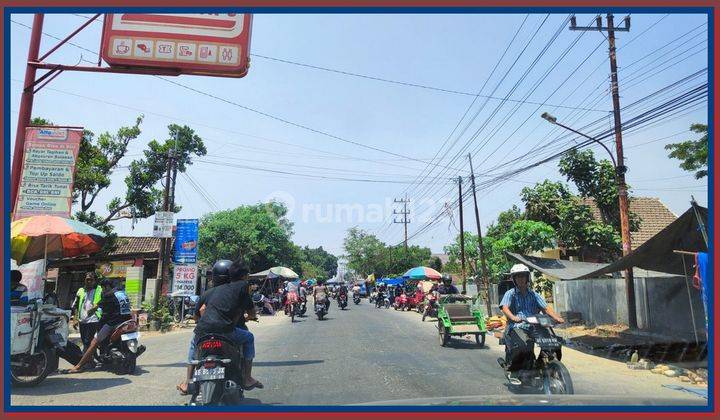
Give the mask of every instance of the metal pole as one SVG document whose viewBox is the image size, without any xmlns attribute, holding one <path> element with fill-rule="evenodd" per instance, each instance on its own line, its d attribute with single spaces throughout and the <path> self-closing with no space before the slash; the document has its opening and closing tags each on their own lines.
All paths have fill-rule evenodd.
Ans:
<svg viewBox="0 0 720 420">
<path fill-rule="evenodd" d="M 616 57 L 615 36 L 613 14 L 607 13 L 609 52 L 611 75 L 611 88 L 613 107 L 617 165 L 616 166 L 619 202 L 619 208 L 623 249 L 623 256 L 628 255 L 631 251 L 631 238 L 629 220 L 629 202 L 625 176 L 626 168 L 624 164 L 622 137 L 622 124 L 621 120 Z M 627 295 L 628 317 L 628 324 L 631 329 L 637 328 L 637 318 L 633 272 L 632 267 L 625 270 L 625 279 Z"/>
<path fill-rule="evenodd" d="M 18 192 L 24 151 L 25 131 L 31 120 L 34 95 L 33 90 L 36 74 L 36 67 L 27 64 L 20 104 L 12 165 L 11 184 L 10 211 L 14 212 Z M 28 52 L 28 62 L 35 62 L 38 58 L 42 32 L 44 14 L 35 14 L 34 17 Z"/>
<path fill-rule="evenodd" d="M 478 244 L 481 262 L 482 275 L 483 283 L 486 289 L 486 299 L 485 297 L 487 314 L 489 317 L 492 311 L 490 301 L 490 287 L 489 280 L 487 276 L 487 269 L 483 243 L 482 240 L 481 228 L 479 214 L 479 210 L 477 200 L 475 184 L 475 180 L 471 154 L 469 152 L 468 157 L 470 163 L 471 173 L 471 184 L 473 196 L 478 239 Z M 479 294 L 480 288 L 478 282 L 476 281 Z"/>
<path fill-rule="evenodd" d="M 462 292 L 462 294 L 466 294 L 466 282 L 465 257 L 464 234 L 463 210 L 462 189 L 462 177 L 458 176 L 458 204 L 459 208 L 460 228 L 460 241 L 461 263 Z"/>
</svg>

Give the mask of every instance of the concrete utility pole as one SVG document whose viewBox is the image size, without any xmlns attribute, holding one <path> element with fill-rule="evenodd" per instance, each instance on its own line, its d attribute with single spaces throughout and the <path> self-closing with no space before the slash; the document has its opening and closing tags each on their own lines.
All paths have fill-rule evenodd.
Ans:
<svg viewBox="0 0 720 420">
<path fill-rule="evenodd" d="M 487 275 L 487 269 L 483 243 L 482 240 L 481 227 L 479 215 L 479 211 L 476 193 L 475 180 L 471 154 L 468 152 L 468 157 L 471 170 L 471 184 L 473 196 L 478 239 L 478 245 L 481 263 L 482 277 L 483 282 L 486 292 L 486 299 L 485 297 L 487 314 L 489 317 L 492 313 L 490 299 L 490 284 Z M 479 294 L 480 288 L 479 282 L 476 281 L 478 292 Z"/>
<path fill-rule="evenodd" d="M 460 230 L 460 242 L 461 264 L 462 291 L 462 294 L 466 294 L 467 291 L 466 286 L 467 281 L 466 281 L 465 258 L 464 229 L 463 210 L 462 187 L 462 178 L 460 175 L 458 178 L 458 204 L 459 208 Z"/>
<path fill-rule="evenodd" d="M 153 307 L 157 307 L 163 283 L 168 277 L 169 273 L 169 254 L 168 250 L 169 242 L 167 238 L 161 238 L 161 242 L 159 254 L 159 258 L 157 274 L 157 280 L 155 286 L 155 293 L 153 299 Z M 176 171 L 175 163 L 175 149 L 168 150 L 168 159 L 166 167 L 166 173 L 164 189 L 163 204 L 163 211 L 169 211 L 170 207 L 171 173 Z"/>
<path fill-rule="evenodd" d="M 397 214 L 402 215 L 400 221 L 394 218 L 393 223 L 400 223 L 404 224 L 404 244 L 406 255 L 408 251 L 408 241 L 407 243 L 408 235 L 408 231 L 407 226 L 410 221 L 407 216 L 411 213 L 407 210 L 407 205 L 410 201 L 406 195 L 404 199 L 395 199 L 394 202 L 403 204 L 403 210 L 401 211 L 393 210 L 393 214 Z"/>
<path fill-rule="evenodd" d="M 603 28 L 601 15 L 596 17 L 596 25 L 587 27 L 577 27 L 575 16 L 572 16 L 570 30 L 593 31 L 606 32 L 609 45 L 609 56 L 611 75 L 611 88 L 613 107 L 616 154 L 616 172 L 618 187 L 620 222 L 624 256 L 631 252 L 631 240 L 629 220 L 629 202 L 625 176 L 627 168 L 624 164 L 622 137 L 622 124 L 620 112 L 619 89 L 618 81 L 615 36 L 615 31 L 630 32 L 630 16 L 625 16 L 624 21 L 624 27 L 615 27 L 613 13 L 607 13 L 607 26 Z M 637 318 L 633 272 L 631 267 L 625 273 L 625 277 L 628 313 L 628 323 L 630 328 L 637 329 Z"/>
</svg>

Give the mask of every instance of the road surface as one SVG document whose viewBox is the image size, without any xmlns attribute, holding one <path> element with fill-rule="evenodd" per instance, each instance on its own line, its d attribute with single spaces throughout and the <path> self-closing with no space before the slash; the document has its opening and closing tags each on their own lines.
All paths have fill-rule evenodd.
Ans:
<svg viewBox="0 0 720 420">
<path fill-rule="evenodd" d="M 246 392 L 245 404 L 300 405 L 350 404 L 438 397 L 473 396 L 513 396 L 517 391 L 509 387 L 495 359 L 505 354 L 495 338 L 488 335 L 485 348 L 478 348 L 473 339 L 454 338 L 449 347 L 440 347 L 434 320 L 422 323 L 417 313 L 374 308 L 365 300 L 341 312 L 334 303 L 327 319 L 320 322 L 313 316 L 302 318 L 291 325 L 289 318 L 281 314 L 271 317 L 261 317 L 260 324 L 251 323 L 250 327 L 256 334 L 256 358 L 253 376 L 265 383 L 265 389 Z M 74 375 L 52 375 L 36 388 L 12 390 L 11 405 L 184 405 L 189 399 L 178 394 L 174 387 L 184 376 L 186 351 L 192 333 L 188 330 L 147 336 L 141 340 L 149 348 L 138 361 L 138 373 L 132 376 L 120 376 L 102 370 Z M 608 404 L 621 397 L 658 398 L 685 398 L 686 394 L 661 387 L 663 383 L 680 384 L 676 378 L 667 378 L 644 371 L 633 371 L 618 363 L 565 348 L 563 360 L 571 373 L 577 394 L 608 397 Z M 67 367 L 63 360 L 61 368 Z"/>
</svg>

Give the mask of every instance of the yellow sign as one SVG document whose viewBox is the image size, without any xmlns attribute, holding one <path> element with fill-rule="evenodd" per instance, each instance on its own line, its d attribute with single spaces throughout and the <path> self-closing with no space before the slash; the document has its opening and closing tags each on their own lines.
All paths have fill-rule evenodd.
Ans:
<svg viewBox="0 0 720 420">
<path fill-rule="evenodd" d="M 134 263 L 133 259 L 128 261 L 117 261 L 102 263 L 98 263 L 96 270 L 97 274 L 101 276 L 109 278 L 113 278 L 126 277 L 126 272 L 128 267 L 132 267 Z"/>
</svg>

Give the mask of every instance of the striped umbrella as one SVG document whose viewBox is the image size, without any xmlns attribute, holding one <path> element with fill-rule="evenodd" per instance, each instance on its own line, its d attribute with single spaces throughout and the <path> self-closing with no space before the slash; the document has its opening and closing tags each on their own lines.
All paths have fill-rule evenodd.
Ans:
<svg viewBox="0 0 720 420">
<path fill-rule="evenodd" d="M 99 251 L 105 242 L 107 236 L 102 232 L 84 223 L 75 220 L 54 216 L 41 215 L 20 219 L 11 224 L 11 258 L 15 259 L 19 265 L 37 260 L 51 258 L 56 259 L 91 254 Z"/>
<path fill-rule="evenodd" d="M 441 279 L 441 274 L 435 270 L 429 267 L 419 266 L 420 267 L 415 267 L 407 271 L 402 277 L 416 280 L 437 280 Z"/>
</svg>

